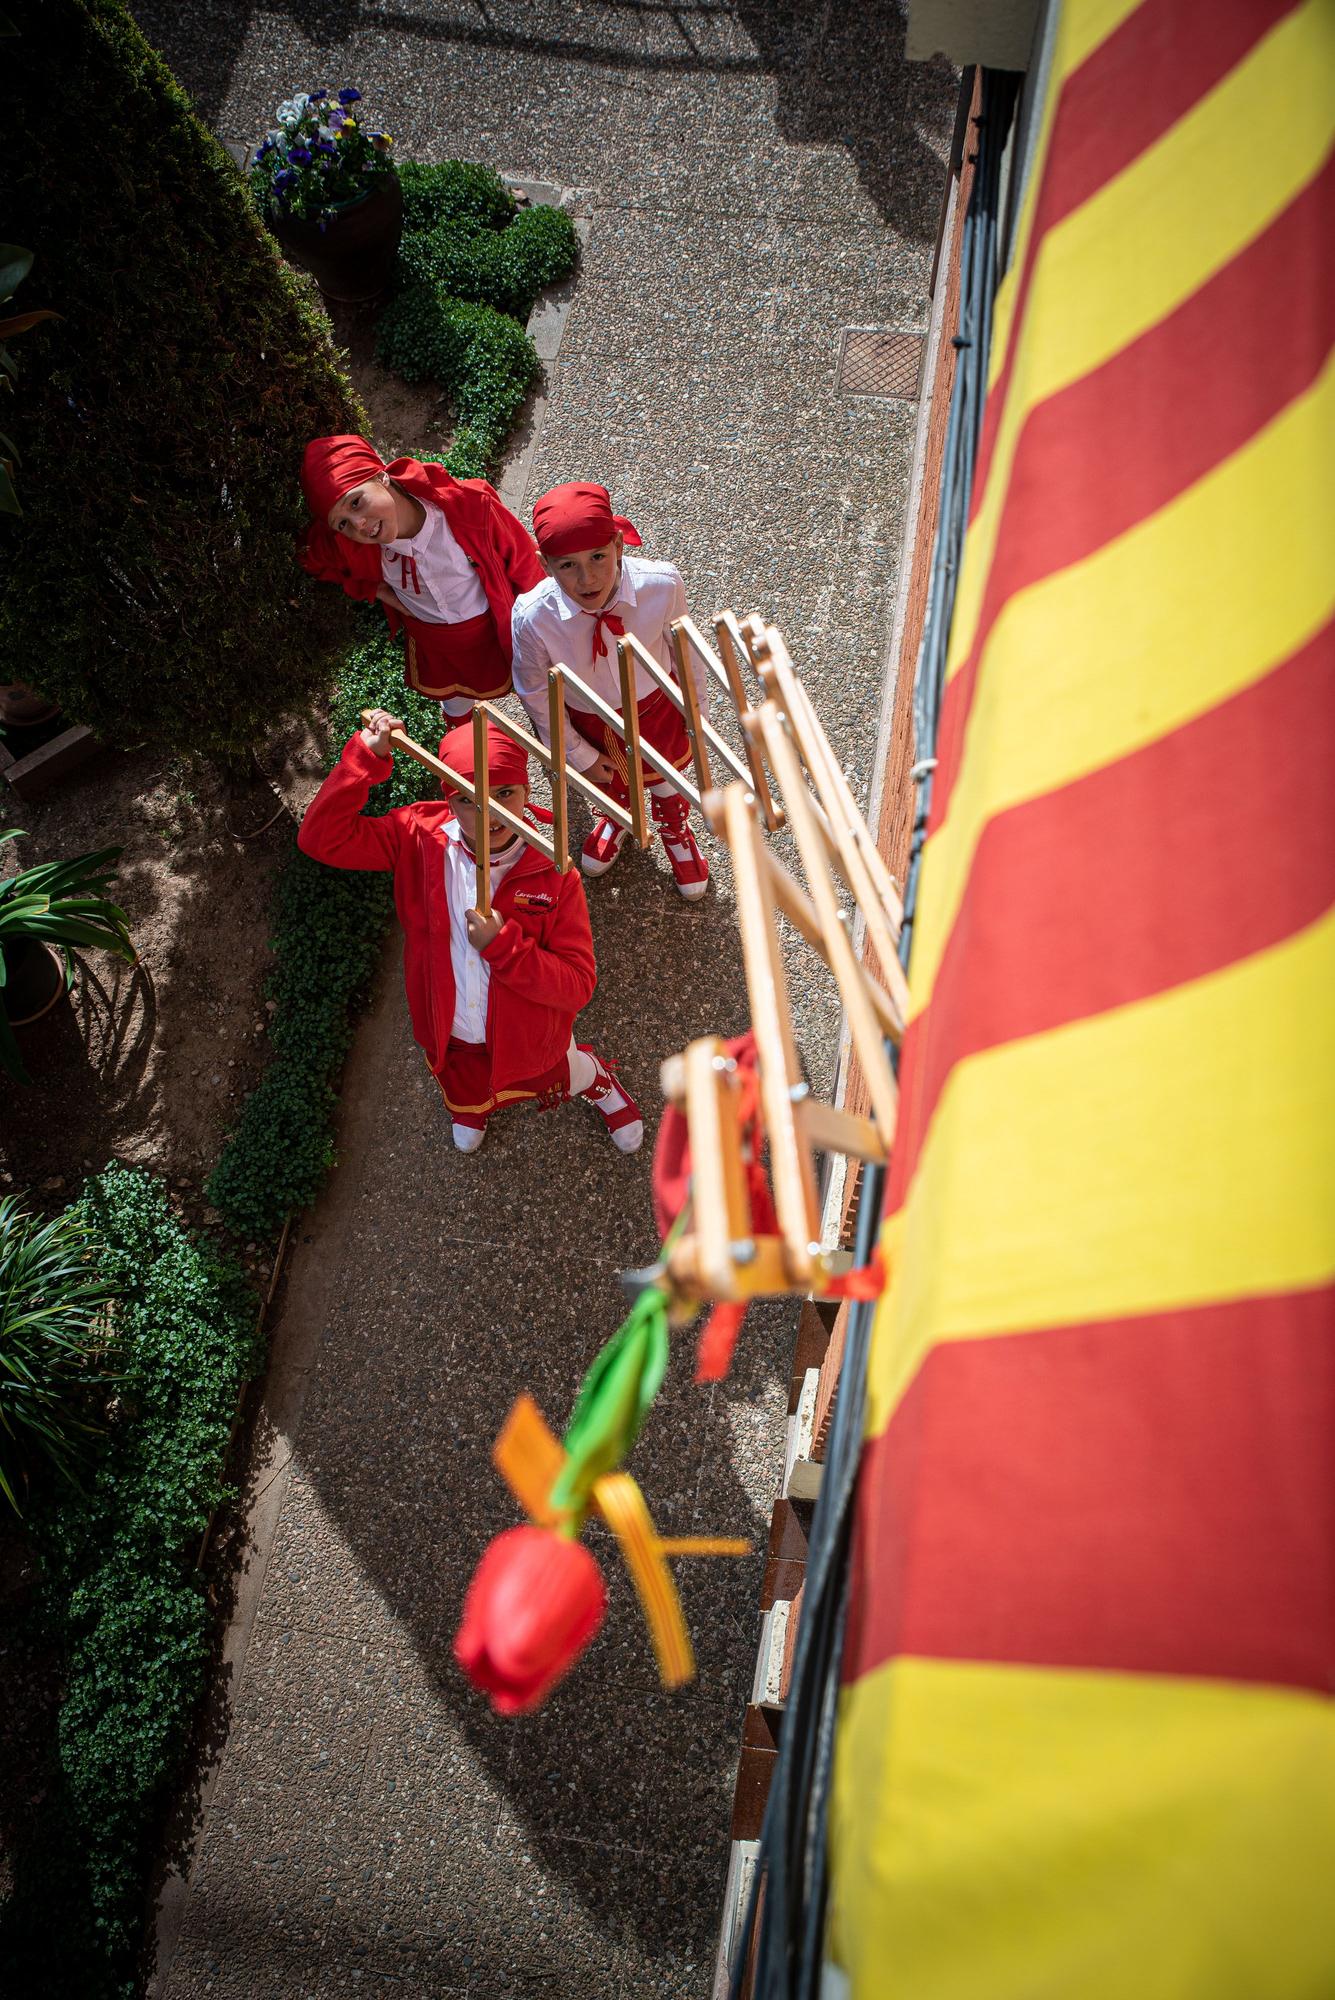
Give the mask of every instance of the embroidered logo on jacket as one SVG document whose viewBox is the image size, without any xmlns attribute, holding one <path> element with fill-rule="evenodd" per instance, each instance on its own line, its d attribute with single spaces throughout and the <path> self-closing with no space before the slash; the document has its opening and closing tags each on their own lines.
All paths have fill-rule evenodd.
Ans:
<svg viewBox="0 0 1335 2000">
<path fill-rule="evenodd" d="M 555 906 L 555 897 L 549 892 L 516 890 L 513 899 L 515 907 L 549 910 Z"/>
</svg>

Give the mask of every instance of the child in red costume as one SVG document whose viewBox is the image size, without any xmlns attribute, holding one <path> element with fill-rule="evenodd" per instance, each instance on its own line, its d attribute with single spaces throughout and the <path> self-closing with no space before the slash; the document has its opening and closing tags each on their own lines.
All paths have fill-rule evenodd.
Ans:
<svg viewBox="0 0 1335 2000">
<path fill-rule="evenodd" d="M 497 819 L 490 824 L 492 915 L 485 918 L 475 906 L 475 806 L 459 794 L 394 809 L 379 818 L 361 816 L 372 785 L 389 779 L 392 767 L 390 731 L 403 725 L 385 710 L 375 710 L 370 724 L 352 737 L 308 808 L 297 838 L 304 853 L 337 867 L 391 871 L 405 940 L 404 971 L 413 1030 L 452 1115 L 454 1144 L 465 1153 L 481 1145 L 489 1115 L 504 1105 L 535 1098 L 547 1106 L 578 1094 L 595 1104 L 620 1152 L 635 1152 L 644 1134 L 638 1106 L 591 1048 L 573 1041 L 574 1018 L 596 990 L 596 965 L 582 884 L 576 872 L 561 873 Z M 488 768 L 492 800 L 537 823 L 551 816 L 527 803 L 528 758 L 504 733 L 488 725 Z M 473 729 L 453 730 L 440 745 L 441 760 L 465 777 L 473 776 Z"/>
<path fill-rule="evenodd" d="M 675 674 L 669 626 L 687 610 L 683 578 L 673 564 L 625 554 L 626 543 L 638 546 L 641 538 L 628 519 L 613 514 L 607 489 L 591 482 L 576 482 L 553 488 L 534 505 L 534 528 L 547 576 L 517 600 L 512 621 L 514 684 L 543 743 L 549 743 L 547 678 L 550 668 L 565 665 L 619 714 L 621 706 L 615 639 L 630 632 L 670 674 Z M 690 901 L 705 894 L 709 869 L 690 829 L 688 802 L 646 765 L 644 775 L 653 820 L 658 824 L 679 893 Z M 624 743 L 596 714 L 577 707 L 577 695 L 567 694 L 567 758 L 623 805 L 629 796 Z M 680 712 L 637 662 L 635 676 L 640 735 L 676 769 L 685 771 L 691 761 L 689 743 Z M 604 873 L 616 860 L 625 836 L 615 823 L 600 817 L 584 845 L 580 865 L 590 877 Z M 708 714 L 709 687 L 691 655 L 701 716 Z"/>
<path fill-rule="evenodd" d="M 529 534 L 484 480 L 457 481 L 441 467 L 401 457 L 387 467 L 363 437 L 343 435 L 318 438 L 306 446 L 300 478 L 313 518 L 300 545 L 303 567 L 322 580 L 336 582 L 351 596 L 383 603 L 391 630 L 405 629 L 405 685 L 440 700 L 446 716 L 465 716 L 477 700 L 502 698 L 511 686 L 511 610 L 516 597 L 542 579 L 543 569 Z"/>
</svg>

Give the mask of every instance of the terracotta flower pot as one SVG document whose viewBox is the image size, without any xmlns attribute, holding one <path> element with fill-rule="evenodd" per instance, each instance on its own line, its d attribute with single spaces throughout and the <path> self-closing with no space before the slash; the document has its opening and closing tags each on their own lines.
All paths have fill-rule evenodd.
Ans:
<svg viewBox="0 0 1335 2000">
<path fill-rule="evenodd" d="M 44 942 L 30 938 L 20 938 L 1 945 L 6 977 L 0 992 L 0 1002 L 11 1027 L 19 1027 L 35 1021 L 52 1008 L 65 992 L 64 968 L 60 956 Z"/>
<path fill-rule="evenodd" d="M 17 728 L 39 726 L 59 715 L 58 705 L 39 693 L 26 683 L 0 684 L 0 725 Z"/>
<path fill-rule="evenodd" d="M 269 224 L 286 257 L 311 273 L 323 294 L 335 303 L 364 303 L 378 298 L 390 284 L 402 232 L 404 197 L 396 174 L 379 182 L 366 194 L 319 223 L 274 214 Z"/>
</svg>

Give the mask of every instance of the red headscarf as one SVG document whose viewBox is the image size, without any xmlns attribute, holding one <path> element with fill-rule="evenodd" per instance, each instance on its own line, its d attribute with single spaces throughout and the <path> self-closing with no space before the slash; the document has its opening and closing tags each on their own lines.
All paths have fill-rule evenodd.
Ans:
<svg viewBox="0 0 1335 2000">
<path fill-rule="evenodd" d="M 366 440 L 359 435 L 335 435 L 313 439 L 304 450 L 301 471 L 302 489 L 312 515 L 322 523 L 326 523 L 331 510 L 345 494 L 386 470 L 385 464 Z"/>
<path fill-rule="evenodd" d="M 571 482 L 552 488 L 535 503 L 533 517 L 534 534 L 543 555 L 552 559 L 610 545 L 619 530 L 628 544 L 640 547 L 642 539 L 628 518 L 613 514 L 607 488 L 592 482 Z"/>
<path fill-rule="evenodd" d="M 528 785 L 528 754 L 493 723 L 489 722 L 486 728 L 489 788 L 494 791 L 513 785 Z M 441 759 L 450 769 L 471 780 L 475 774 L 473 725 L 471 721 L 450 731 L 441 741 L 439 752 Z"/>
</svg>

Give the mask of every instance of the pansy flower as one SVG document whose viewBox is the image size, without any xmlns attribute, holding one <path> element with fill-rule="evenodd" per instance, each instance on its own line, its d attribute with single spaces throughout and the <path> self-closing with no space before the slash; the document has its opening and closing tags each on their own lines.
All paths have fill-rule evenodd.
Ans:
<svg viewBox="0 0 1335 2000">
<path fill-rule="evenodd" d="M 362 93 L 354 88 L 345 88 L 338 92 L 339 102 L 345 107 L 362 100 Z"/>
<path fill-rule="evenodd" d="M 289 159 L 299 166 L 310 166 L 313 160 L 313 156 L 310 150 L 305 146 L 294 146 L 289 149 Z"/>
</svg>

